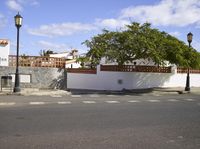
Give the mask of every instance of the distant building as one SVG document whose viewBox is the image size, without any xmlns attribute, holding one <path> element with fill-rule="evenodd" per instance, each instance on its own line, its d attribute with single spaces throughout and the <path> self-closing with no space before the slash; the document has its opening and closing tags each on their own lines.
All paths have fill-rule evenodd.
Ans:
<svg viewBox="0 0 200 149">
<path fill-rule="evenodd" d="M 72 50 L 70 51 L 72 52 L 65 52 L 59 53 L 49 54 L 49 57 L 62 58 L 66 58 L 64 59 L 70 60 L 75 59 L 79 57 L 78 52 L 78 50 L 74 49 Z"/>
<path fill-rule="evenodd" d="M 0 39 L 0 66 L 8 66 L 9 64 L 9 60 L 10 46 L 10 41 L 6 39 Z"/>
<path fill-rule="evenodd" d="M 63 58 L 68 59 L 70 55 L 70 52 L 62 52 L 64 53 L 59 53 L 49 54 L 49 57 L 59 58 Z"/>
<path fill-rule="evenodd" d="M 75 60 L 79 57 L 78 50 L 74 49 L 72 50 L 70 51 L 72 52 L 65 52 L 61 53 L 49 54 L 49 57 L 60 58 L 64 58 L 66 59 L 65 68 L 79 68 L 81 67 L 79 62 L 78 62 Z"/>
<path fill-rule="evenodd" d="M 81 67 L 80 63 L 75 60 L 77 59 L 73 59 L 71 60 L 67 60 L 65 63 L 65 68 L 80 68 Z"/>
<path fill-rule="evenodd" d="M 125 63 L 125 65 L 133 65 L 148 66 L 158 66 L 158 64 L 154 64 L 156 63 L 151 59 L 150 58 L 148 59 L 139 59 L 135 60 L 131 63 Z M 100 62 L 100 64 L 105 65 L 118 65 L 118 63 L 116 62 L 112 62 L 108 60 L 104 57 L 103 57 Z M 172 65 L 167 61 L 165 61 L 165 65 L 163 66 L 167 67 Z"/>
</svg>

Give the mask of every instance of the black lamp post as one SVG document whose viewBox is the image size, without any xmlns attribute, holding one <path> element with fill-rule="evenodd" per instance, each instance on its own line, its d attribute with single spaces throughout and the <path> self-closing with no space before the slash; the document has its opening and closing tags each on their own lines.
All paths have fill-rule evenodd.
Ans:
<svg viewBox="0 0 200 149">
<path fill-rule="evenodd" d="M 19 13 L 14 17 L 15 21 L 15 25 L 17 28 L 17 55 L 16 66 L 15 81 L 14 92 L 19 92 L 21 91 L 20 86 L 20 81 L 18 68 L 19 66 L 19 30 L 22 25 L 22 19 L 23 19 L 21 15 Z"/>
<path fill-rule="evenodd" d="M 187 73 L 186 84 L 185 91 L 190 91 L 190 70 L 188 65 Z M 193 34 L 191 32 L 187 34 L 187 38 L 189 45 L 189 49 L 191 47 L 191 43 L 193 38 Z"/>
</svg>

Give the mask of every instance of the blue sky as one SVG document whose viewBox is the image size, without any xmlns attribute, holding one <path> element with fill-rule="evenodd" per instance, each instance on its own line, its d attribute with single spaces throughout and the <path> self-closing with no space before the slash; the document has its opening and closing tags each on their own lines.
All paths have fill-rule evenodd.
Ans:
<svg viewBox="0 0 200 149">
<path fill-rule="evenodd" d="M 11 40 L 11 54 L 16 54 L 16 28 L 14 24 L 14 16 L 17 14 L 18 10 L 23 17 L 23 25 L 20 30 L 20 54 L 33 55 L 39 55 L 39 51 L 42 50 L 52 49 L 53 51 L 60 52 L 68 51 L 73 48 L 78 49 L 82 53 L 87 52 L 87 47 L 81 44 L 84 41 L 101 32 L 103 28 L 111 30 L 118 30 L 126 24 L 129 24 L 132 20 L 141 23 L 148 22 L 152 23 L 152 26 L 162 31 L 165 31 L 187 43 L 186 36 L 188 32 L 192 32 L 194 36 L 192 44 L 193 47 L 200 51 L 200 0 L 121 0 L 44 0 L 1 0 L 0 5 L 0 38 L 5 38 Z"/>
</svg>

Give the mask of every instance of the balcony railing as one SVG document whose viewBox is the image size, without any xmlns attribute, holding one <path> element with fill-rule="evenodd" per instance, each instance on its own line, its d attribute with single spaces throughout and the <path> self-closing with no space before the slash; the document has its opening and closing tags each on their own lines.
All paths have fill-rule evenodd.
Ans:
<svg viewBox="0 0 200 149">
<path fill-rule="evenodd" d="M 61 68 L 65 68 L 65 59 L 61 58 L 46 57 L 36 56 L 19 56 L 19 66 L 24 67 L 48 67 Z M 16 56 L 10 55 L 9 58 L 9 66 L 16 66 L 16 60 L 17 60 Z"/>
<path fill-rule="evenodd" d="M 126 72 L 145 72 L 160 73 L 171 73 L 171 67 L 166 67 L 150 66 L 146 66 L 130 65 L 125 65 L 121 66 L 115 65 L 101 65 L 100 70 L 103 71 L 111 71 Z"/>
<path fill-rule="evenodd" d="M 97 73 L 96 69 L 82 68 L 67 68 L 67 72 L 72 73 L 77 73 L 90 74 L 96 74 Z"/>
<path fill-rule="evenodd" d="M 187 73 L 188 69 L 189 68 L 184 68 L 178 67 L 177 69 L 177 73 Z M 197 74 L 199 74 L 200 73 L 200 69 L 189 69 L 190 73 Z"/>
</svg>

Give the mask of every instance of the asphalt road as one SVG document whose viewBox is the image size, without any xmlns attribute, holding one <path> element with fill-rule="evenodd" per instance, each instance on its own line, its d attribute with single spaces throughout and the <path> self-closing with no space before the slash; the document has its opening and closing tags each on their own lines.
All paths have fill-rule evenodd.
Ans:
<svg viewBox="0 0 200 149">
<path fill-rule="evenodd" d="M 82 95 L 56 96 L 52 97 L 48 96 L 0 96 L 0 149 L 200 149 L 200 99 L 198 95 L 148 95 L 97 95 L 93 95 Z"/>
</svg>

